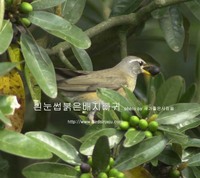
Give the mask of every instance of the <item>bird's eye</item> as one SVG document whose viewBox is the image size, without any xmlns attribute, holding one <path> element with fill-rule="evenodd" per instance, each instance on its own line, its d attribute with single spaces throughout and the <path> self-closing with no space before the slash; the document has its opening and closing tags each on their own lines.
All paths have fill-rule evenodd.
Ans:
<svg viewBox="0 0 200 178">
<path fill-rule="evenodd" d="M 145 63 L 143 61 L 139 61 L 139 65 L 141 66 Z"/>
</svg>

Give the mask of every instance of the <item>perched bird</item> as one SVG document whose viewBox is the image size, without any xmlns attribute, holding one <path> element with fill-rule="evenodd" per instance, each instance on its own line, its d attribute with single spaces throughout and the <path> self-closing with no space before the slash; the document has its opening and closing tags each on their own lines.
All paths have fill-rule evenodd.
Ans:
<svg viewBox="0 0 200 178">
<path fill-rule="evenodd" d="M 91 103 L 94 102 L 103 102 L 97 97 L 96 90 L 99 88 L 106 88 L 115 90 L 121 94 L 121 95 L 125 95 L 123 88 L 123 86 L 127 87 L 129 90 L 134 91 L 137 79 L 138 74 L 143 73 L 150 75 L 152 74 L 154 75 L 159 72 L 158 68 L 148 64 L 140 58 L 135 56 L 128 56 L 121 60 L 121 62 L 115 66 L 111 68 L 102 70 L 94 71 L 77 71 L 76 73 L 78 76 L 73 77 L 69 79 L 63 78 L 58 79 L 58 88 L 63 96 L 67 96 L 72 102 L 78 102 L 82 103 L 87 102 Z M 64 72 L 61 70 L 60 68 L 60 72 Z"/>
</svg>

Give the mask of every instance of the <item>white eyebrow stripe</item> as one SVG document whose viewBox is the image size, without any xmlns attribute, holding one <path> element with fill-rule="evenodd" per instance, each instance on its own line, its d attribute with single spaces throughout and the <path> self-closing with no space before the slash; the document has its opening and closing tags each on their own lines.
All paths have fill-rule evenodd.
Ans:
<svg viewBox="0 0 200 178">
<path fill-rule="evenodd" d="M 135 59 L 133 59 L 128 62 L 130 63 L 138 61 Z"/>
<path fill-rule="evenodd" d="M 131 60 L 127 63 L 138 62 L 143 62 L 145 64 L 147 63 L 141 59 L 133 59 Z"/>
</svg>

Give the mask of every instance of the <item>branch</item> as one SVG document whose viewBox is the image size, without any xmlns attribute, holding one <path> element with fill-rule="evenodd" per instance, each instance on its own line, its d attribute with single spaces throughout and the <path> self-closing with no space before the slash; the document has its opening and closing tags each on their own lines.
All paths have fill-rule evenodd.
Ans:
<svg viewBox="0 0 200 178">
<path fill-rule="evenodd" d="M 154 10 L 160 8 L 180 3 L 191 1 L 192 0 L 153 0 L 153 1 L 139 10 L 137 11 L 139 12 L 128 14 L 129 15 L 124 15 L 112 17 L 107 20 L 102 22 L 84 32 L 91 38 L 107 30 L 117 26 L 126 25 L 130 25 L 133 27 L 135 27 L 148 17 L 148 14 Z M 47 49 L 47 53 L 50 55 L 58 54 L 61 48 L 64 51 L 68 50 L 70 47 L 69 43 L 65 41 L 63 42 L 61 42 L 55 46 L 50 49 Z"/>
<path fill-rule="evenodd" d="M 128 55 L 127 48 L 127 34 L 128 30 L 125 26 L 126 29 L 123 29 L 123 27 L 119 29 L 118 33 L 120 44 L 120 49 L 121 59 L 122 59 Z"/>
</svg>

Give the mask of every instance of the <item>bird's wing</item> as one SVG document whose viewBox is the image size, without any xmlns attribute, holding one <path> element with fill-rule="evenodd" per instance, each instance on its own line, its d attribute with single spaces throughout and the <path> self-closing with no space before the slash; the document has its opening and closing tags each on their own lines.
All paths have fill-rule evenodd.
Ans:
<svg viewBox="0 0 200 178">
<path fill-rule="evenodd" d="M 86 75 L 92 72 L 90 71 L 85 71 L 75 70 L 77 71 L 63 68 L 55 68 L 56 73 L 57 77 L 57 81 L 58 81 L 71 78 L 74 77 L 82 75 Z"/>
<path fill-rule="evenodd" d="M 110 70 L 106 69 L 108 70 L 104 70 L 90 73 L 85 75 L 79 76 L 66 80 L 65 80 L 58 82 L 58 88 L 62 90 L 69 91 L 80 91 L 84 92 L 85 91 L 96 91 L 97 88 L 108 88 L 116 90 L 119 89 L 122 85 L 126 85 L 126 78 L 123 73 L 119 72 L 121 71 Z"/>
</svg>

